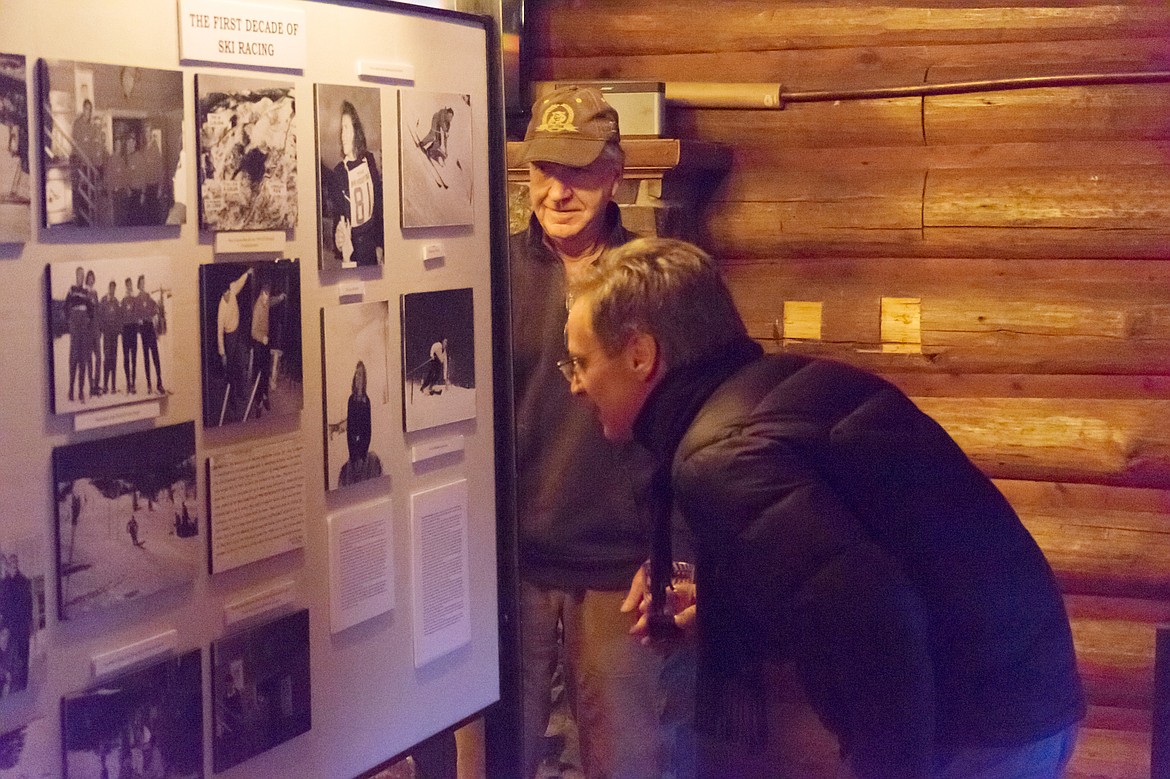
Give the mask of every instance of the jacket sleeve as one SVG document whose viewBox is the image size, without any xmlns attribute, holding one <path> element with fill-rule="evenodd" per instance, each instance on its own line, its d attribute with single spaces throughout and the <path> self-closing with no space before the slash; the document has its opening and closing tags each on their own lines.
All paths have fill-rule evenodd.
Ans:
<svg viewBox="0 0 1170 779">
<path fill-rule="evenodd" d="M 895 560 L 871 540 L 856 517 L 834 494 L 796 444 L 776 436 L 737 432 L 709 443 L 675 463 L 675 497 L 699 541 L 700 594 L 705 553 L 720 557 L 719 569 L 734 572 L 738 580 L 732 607 L 741 613 L 744 638 L 782 645 L 764 648 L 767 655 L 794 659 L 810 700 L 825 725 L 837 735 L 855 773 L 863 779 L 912 779 L 929 776 L 933 755 L 934 711 L 933 675 L 923 605 Z"/>
</svg>

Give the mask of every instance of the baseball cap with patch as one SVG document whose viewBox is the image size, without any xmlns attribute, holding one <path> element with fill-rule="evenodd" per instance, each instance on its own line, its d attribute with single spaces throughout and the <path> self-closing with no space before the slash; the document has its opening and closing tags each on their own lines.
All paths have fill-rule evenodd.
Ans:
<svg viewBox="0 0 1170 779">
<path fill-rule="evenodd" d="M 522 162 L 552 162 L 574 167 L 586 167 L 596 160 L 608 142 L 620 143 L 618 113 L 606 101 L 599 90 L 593 87 L 564 86 L 549 92 L 534 105 L 533 113 L 524 138 L 526 146 Z"/>
</svg>

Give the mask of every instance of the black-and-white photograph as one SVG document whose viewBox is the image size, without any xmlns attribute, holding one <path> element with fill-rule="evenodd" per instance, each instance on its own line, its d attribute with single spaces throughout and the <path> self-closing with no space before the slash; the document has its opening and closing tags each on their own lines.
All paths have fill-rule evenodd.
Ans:
<svg viewBox="0 0 1170 779">
<path fill-rule="evenodd" d="M 0 53 L 0 243 L 24 243 L 31 237 L 31 183 L 30 179 L 29 140 L 30 131 L 28 108 L 26 58 L 17 54 Z"/>
<path fill-rule="evenodd" d="M 311 729 L 311 710 L 309 612 L 305 609 L 216 641 L 212 645 L 213 746 L 213 769 L 217 774 Z"/>
<path fill-rule="evenodd" d="M 469 225 L 474 222 L 474 190 L 473 143 L 470 95 L 399 90 L 401 226 L 405 228 Z"/>
<path fill-rule="evenodd" d="M 48 325 L 52 391 L 50 396 L 52 412 L 59 414 L 73 413 L 162 398 L 172 391 L 172 336 L 169 310 L 176 283 L 175 262 L 169 257 L 89 260 L 48 265 Z"/>
<path fill-rule="evenodd" d="M 196 120 L 199 142 L 200 227 L 204 229 L 220 231 L 272 230 L 295 228 L 297 221 L 297 149 L 295 97 L 293 83 L 240 78 L 226 75 L 197 74 L 195 79 L 198 107 Z"/>
<path fill-rule="evenodd" d="M 318 84 L 315 91 L 316 103 L 318 166 L 319 267 L 324 271 L 361 266 L 381 265 L 384 261 L 383 154 L 381 111 L 381 90 L 375 87 L 341 86 Z"/>
<path fill-rule="evenodd" d="M 97 684 L 84 692 L 67 695 L 61 699 L 62 746 L 65 779 L 199 779 L 203 774 L 202 650 L 195 649 Z"/>
<path fill-rule="evenodd" d="M 0 779 L 55 779 L 59 774 L 61 761 L 56 734 L 56 722 L 47 717 L 38 716 L 24 724 L 0 735 Z"/>
<path fill-rule="evenodd" d="M 326 307 L 321 309 L 326 490 L 334 490 L 383 475 L 383 461 L 389 455 L 390 440 L 389 301 L 374 301 Z"/>
<path fill-rule="evenodd" d="M 470 287 L 458 289 L 403 294 L 401 298 L 402 331 L 404 428 L 409 432 L 476 417 L 473 291 Z"/>
<path fill-rule="evenodd" d="M 55 448 L 52 456 L 57 513 L 56 534 L 59 618 L 67 620 L 151 595 L 165 589 L 193 582 L 204 556 L 197 501 L 194 422 L 185 423 Z"/>
<path fill-rule="evenodd" d="M 300 262 L 294 259 L 233 263 L 204 264 L 199 267 L 203 393 L 203 423 L 205 428 L 257 420 L 265 417 L 299 413 L 303 402 L 300 289 Z"/>
<path fill-rule="evenodd" d="M 45 537 L 33 536 L 0 538 L 0 699 L 27 689 L 34 669 L 43 667 L 47 649 L 46 626 L 46 592 Z"/>
<path fill-rule="evenodd" d="M 42 168 L 45 226 L 110 227 L 176 225 L 186 221 L 185 195 L 187 190 L 183 148 L 183 81 L 181 72 L 129 66 L 60 60 L 41 60 L 41 80 Z"/>
</svg>

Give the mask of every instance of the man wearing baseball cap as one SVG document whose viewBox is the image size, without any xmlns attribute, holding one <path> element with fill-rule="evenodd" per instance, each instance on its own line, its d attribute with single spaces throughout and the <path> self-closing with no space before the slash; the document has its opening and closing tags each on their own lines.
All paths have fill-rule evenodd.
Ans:
<svg viewBox="0 0 1170 779">
<path fill-rule="evenodd" d="M 693 666 L 687 657 L 656 654 L 630 639 L 631 615 L 619 612 L 630 580 L 647 555 L 651 519 L 642 498 L 651 470 L 648 455 L 635 447 L 607 442 L 589 409 L 571 398 L 566 378 L 575 367 L 564 359 L 568 282 L 599 259 L 605 251 L 635 237 L 623 228 L 614 198 L 625 170 L 617 114 L 595 87 L 559 87 L 536 100 L 524 140 L 532 214 L 527 229 L 512 236 L 510 248 L 512 283 L 515 412 L 517 433 L 517 504 L 520 564 L 520 626 L 522 651 L 524 779 L 532 779 L 542 760 L 549 717 L 552 677 L 559 659 L 563 667 L 566 694 L 578 728 L 582 768 L 585 777 L 684 777 L 693 774 L 692 706 Z"/>
</svg>

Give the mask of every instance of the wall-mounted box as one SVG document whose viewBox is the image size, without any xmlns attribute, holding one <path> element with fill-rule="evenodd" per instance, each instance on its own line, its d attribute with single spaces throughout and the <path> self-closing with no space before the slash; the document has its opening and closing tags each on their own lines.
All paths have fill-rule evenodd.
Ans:
<svg viewBox="0 0 1170 779">
<path fill-rule="evenodd" d="M 571 85 L 596 87 L 619 114 L 619 127 L 622 138 L 647 137 L 661 137 L 664 131 L 665 99 L 665 86 L 664 82 L 639 81 L 561 81 L 538 83 L 536 91 L 538 97 L 555 88 Z"/>
</svg>

